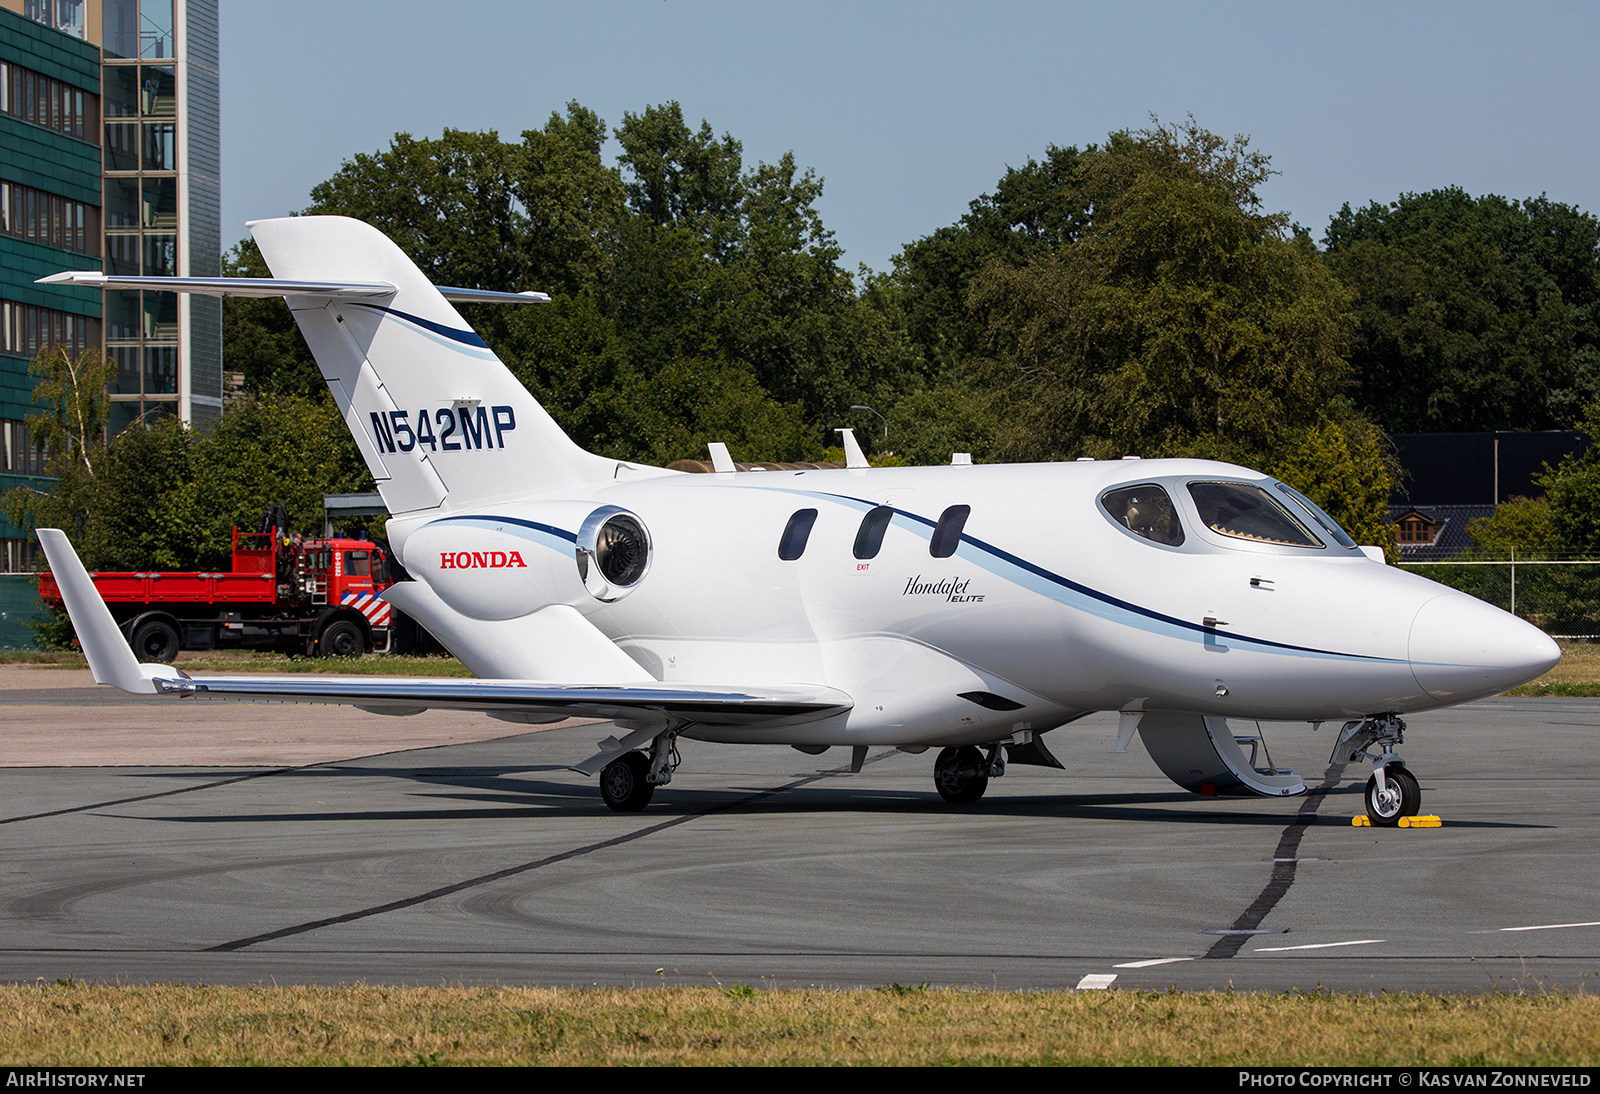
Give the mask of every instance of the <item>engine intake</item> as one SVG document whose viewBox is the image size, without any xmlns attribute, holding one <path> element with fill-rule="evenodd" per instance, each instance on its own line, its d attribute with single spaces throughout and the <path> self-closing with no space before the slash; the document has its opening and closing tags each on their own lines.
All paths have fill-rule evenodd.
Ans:
<svg viewBox="0 0 1600 1094">
<path fill-rule="evenodd" d="M 591 513 L 582 524 L 577 535 L 575 553 L 579 576 L 589 593 L 605 603 L 618 600 L 640 584 L 648 572 L 652 557 L 652 543 L 643 522 L 634 514 L 615 506 L 604 506 Z"/>
</svg>

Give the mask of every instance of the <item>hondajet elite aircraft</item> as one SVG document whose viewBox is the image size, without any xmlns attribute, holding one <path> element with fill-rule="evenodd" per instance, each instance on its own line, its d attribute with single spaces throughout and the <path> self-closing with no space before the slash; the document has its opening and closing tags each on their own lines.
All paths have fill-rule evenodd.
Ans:
<svg viewBox="0 0 1600 1094">
<path fill-rule="evenodd" d="M 1541 674 L 1560 658 L 1555 642 L 1529 624 L 1470 597 L 1383 564 L 1292 488 L 1243 467 L 1196 460 L 1081 461 L 1068 464 L 869 468 L 848 433 L 846 469 L 736 473 L 722 446 L 713 445 L 715 474 L 686 474 L 604 458 L 579 449 L 459 316 L 451 301 L 531 302 L 544 296 L 436 288 L 386 236 L 355 219 L 304 216 L 250 225 L 274 279 L 125 278 L 66 272 L 45 282 L 285 297 L 391 513 L 387 538 L 411 577 L 384 594 L 445 644 L 479 680 L 204 676 L 138 662 L 62 533 L 39 534 L 98 682 L 167 699 L 342 703 L 393 716 L 451 707 L 530 724 L 583 714 L 613 720 L 618 730 L 575 769 L 594 775 L 612 809 L 640 810 L 678 765 L 677 739 L 786 745 L 811 753 L 846 746 L 858 771 L 869 745 L 938 750 L 934 783 L 949 802 L 974 802 L 1010 762 L 1059 766 L 1041 736 L 1092 711 L 1120 711 L 1119 751 L 1137 734 L 1164 772 L 1190 791 L 1304 792 L 1299 776 L 1256 765 L 1256 719 L 1338 724 L 1337 761 L 1373 760 L 1365 804 L 1376 824 L 1418 812 L 1419 787 L 1396 753 L 1405 714 L 1487 696 Z"/>
</svg>

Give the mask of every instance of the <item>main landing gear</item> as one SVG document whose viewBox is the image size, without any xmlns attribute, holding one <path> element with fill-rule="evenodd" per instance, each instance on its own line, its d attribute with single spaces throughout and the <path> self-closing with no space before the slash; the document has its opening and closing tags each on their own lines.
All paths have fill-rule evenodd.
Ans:
<svg viewBox="0 0 1600 1094">
<path fill-rule="evenodd" d="M 1421 790 L 1417 781 L 1394 750 L 1403 740 L 1405 724 L 1397 715 L 1382 714 L 1346 723 L 1341 731 L 1330 762 L 1351 763 L 1370 758 L 1373 764 L 1373 773 L 1366 784 L 1365 799 L 1367 815 L 1372 825 L 1390 827 L 1398 825 L 1401 818 L 1418 815 L 1420 807 Z M 1374 755 L 1373 747 L 1382 749 Z"/>
<path fill-rule="evenodd" d="M 1003 777 L 1006 765 L 1002 742 L 988 745 L 987 757 L 977 746 L 945 747 L 936 759 L 934 773 L 935 786 L 943 799 L 953 804 L 972 804 L 984 795 L 990 778 Z"/>
<path fill-rule="evenodd" d="M 599 780 L 602 797 L 608 807 L 617 812 L 641 812 L 649 803 L 656 787 L 671 782 L 672 773 L 681 761 L 675 745 L 677 732 L 670 731 L 654 737 L 649 754 L 641 751 L 627 751 L 601 769 Z"/>
</svg>

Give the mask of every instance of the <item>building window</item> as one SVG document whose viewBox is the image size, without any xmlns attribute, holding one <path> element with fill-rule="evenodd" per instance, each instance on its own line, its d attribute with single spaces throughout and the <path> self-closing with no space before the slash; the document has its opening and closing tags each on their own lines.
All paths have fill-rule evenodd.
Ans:
<svg viewBox="0 0 1600 1094">
<path fill-rule="evenodd" d="M 0 544 L 3 548 L 3 563 L 5 573 L 36 573 L 43 569 L 43 559 L 35 544 L 29 539 L 8 539 L 0 539 Z"/>
<path fill-rule="evenodd" d="M 0 435 L 4 442 L 3 460 L 5 472 L 13 474 L 41 475 L 46 473 L 48 454 L 42 445 L 36 444 L 36 439 L 27 423 L 20 420 L 6 419 L 0 421 Z"/>
<path fill-rule="evenodd" d="M 63 347 L 75 358 L 90 348 L 98 351 L 100 340 L 100 320 L 46 308 L 4 301 L 0 305 L 0 351 L 32 358 L 41 350 L 50 347 Z"/>
<path fill-rule="evenodd" d="M 0 231 L 41 244 L 84 254 L 93 254 L 94 241 L 99 231 L 99 211 L 96 207 L 10 182 L 0 182 Z"/>
<path fill-rule="evenodd" d="M 102 29 L 107 57 L 134 59 L 169 59 L 174 57 L 174 25 L 172 0 L 102 0 Z"/>
<path fill-rule="evenodd" d="M 23 0 L 23 13 L 24 17 L 62 32 L 82 41 L 85 37 L 83 0 Z"/>
<path fill-rule="evenodd" d="M 178 391 L 178 303 L 176 294 L 167 292 L 117 290 L 104 293 L 108 357 L 116 363 L 116 375 L 110 380 L 109 391 L 115 396 L 174 396 Z M 129 422 L 151 410 L 134 402 L 131 410 L 124 406 L 119 413 L 131 416 Z M 139 236 L 108 236 L 108 256 L 112 239 L 140 240 Z M 151 237 L 144 237 L 148 252 Z M 158 272 L 147 267 L 145 273 Z"/>
<path fill-rule="evenodd" d="M 1435 537 L 1436 523 L 1418 513 L 1409 513 L 1399 521 L 1397 541 L 1402 544 L 1431 544 Z"/>
<path fill-rule="evenodd" d="M 93 141 L 99 125 L 97 95 L 6 61 L 0 61 L 0 112 L 82 140 Z"/>
</svg>

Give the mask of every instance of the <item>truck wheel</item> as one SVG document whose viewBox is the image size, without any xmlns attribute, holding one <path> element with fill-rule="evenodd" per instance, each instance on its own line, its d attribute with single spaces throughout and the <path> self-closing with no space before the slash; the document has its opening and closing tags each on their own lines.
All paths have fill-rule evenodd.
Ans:
<svg viewBox="0 0 1600 1094">
<path fill-rule="evenodd" d="M 360 628 L 349 620 L 339 620 L 332 623 L 323 631 L 318 643 L 318 651 L 321 657 L 358 657 L 366 653 L 366 643 Z"/>
<path fill-rule="evenodd" d="M 178 632 L 169 624 L 160 620 L 150 620 L 140 625 L 134 632 L 132 647 L 139 661 L 148 663 L 169 664 L 174 660 L 181 646 Z"/>
</svg>

